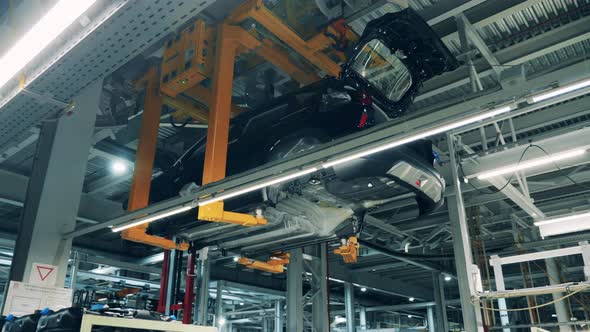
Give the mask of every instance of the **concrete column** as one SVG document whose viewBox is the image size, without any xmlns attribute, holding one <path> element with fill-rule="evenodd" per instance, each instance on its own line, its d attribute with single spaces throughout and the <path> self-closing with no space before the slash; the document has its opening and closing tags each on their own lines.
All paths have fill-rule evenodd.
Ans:
<svg viewBox="0 0 590 332">
<path fill-rule="evenodd" d="M 457 273 L 463 318 L 464 328 L 466 331 L 483 332 L 483 322 L 478 302 L 472 304 L 471 297 L 475 292 L 474 286 L 471 281 L 475 271 L 474 270 L 472 253 L 463 199 L 461 192 L 461 185 L 462 181 L 459 176 L 459 166 L 457 162 L 456 153 L 453 136 L 448 133 L 447 138 L 451 162 L 452 180 L 450 185 L 454 186 L 453 194 L 447 197 L 447 202 L 453 239 L 454 254 Z"/>
<path fill-rule="evenodd" d="M 274 331 L 277 332 L 282 332 L 283 330 L 282 310 L 281 309 L 281 302 L 280 300 L 276 300 L 275 305 L 275 309 L 274 316 L 275 314 L 274 321 Z"/>
<path fill-rule="evenodd" d="M 198 298 L 197 312 L 195 316 L 195 320 L 198 325 L 206 326 L 208 322 L 207 318 L 208 310 L 209 289 L 210 269 L 210 261 L 208 258 L 200 262 L 199 275 L 199 290 L 197 294 Z"/>
<path fill-rule="evenodd" d="M 545 261 L 548 277 L 549 275 L 549 281 L 551 285 L 559 284 L 560 280 L 559 269 L 556 261 L 554 258 L 545 259 Z M 570 318 L 569 309 L 567 305 L 567 301 L 560 301 L 555 303 L 555 307 L 557 318 L 558 323 L 566 323 L 570 321 L 569 318 Z M 560 332 L 569 332 L 573 331 L 571 326 L 560 326 L 559 329 Z M 565 295 L 563 292 L 552 293 L 553 300 L 559 299 Z"/>
<path fill-rule="evenodd" d="M 269 323 L 268 319 L 264 318 L 262 318 L 262 332 L 270 332 Z"/>
<path fill-rule="evenodd" d="M 367 329 L 366 316 L 367 312 L 366 311 L 366 306 L 365 308 L 364 306 L 360 308 L 359 316 L 360 326 L 360 330 L 365 330 Z"/>
<path fill-rule="evenodd" d="M 303 265 L 302 249 L 298 248 L 290 251 L 290 262 L 288 266 L 287 275 L 287 332 L 303 332 L 303 299 L 302 301 L 303 293 L 302 281 Z"/>
<path fill-rule="evenodd" d="M 428 331 L 431 332 L 436 332 L 434 317 L 434 309 L 432 306 L 428 306 L 430 307 L 427 307 L 427 317 Z"/>
<path fill-rule="evenodd" d="M 314 279 L 315 284 L 314 287 L 318 293 L 314 298 L 312 304 L 312 324 L 316 332 L 329 332 L 329 320 L 325 318 L 328 317 L 328 310 L 327 265 L 327 243 L 318 244 L 316 255 L 320 259 L 315 261 L 313 274 L 315 274 Z"/>
<path fill-rule="evenodd" d="M 215 319 L 215 325 L 218 329 L 219 332 L 223 332 L 227 323 L 228 323 L 226 319 L 223 316 L 223 300 L 222 302 L 223 282 L 219 280 L 218 280 L 216 284 L 216 296 Z"/>
<path fill-rule="evenodd" d="M 437 332 L 448 332 L 448 322 L 446 308 L 444 288 L 444 282 L 443 277 L 441 273 L 435 272 L 433 275 L 433 285 L 436 314 L 436 328 Z"/>
<path fill-rule="evenodd" d="M 345 282 L 345 303 L 346 325 L 346 332 L 355 332 L 356 326 L 355 318 L 354 297 L 354 288 L 353 284 L 349 282 Z"/>
<path fill-rule="evenodd" d="M 98 111 L 99 99 L 103 81 L 98 81 L 85 89 L 75 98 L 76 107 L 71 114 L 60 114 L 56 117 L 45 120 L 40 131 L 35 160 L 29 182 L 10 273 L 10 280 L 29 282 L 30 274 L 38 272 L 32 269 L 32 263 L 43 263 L 57 266 L 55 286 L 64 288 L 72 240 L 63 240 L 62 234 L 75 230 L 77 216 L 96 115 Z"/>
</svg>

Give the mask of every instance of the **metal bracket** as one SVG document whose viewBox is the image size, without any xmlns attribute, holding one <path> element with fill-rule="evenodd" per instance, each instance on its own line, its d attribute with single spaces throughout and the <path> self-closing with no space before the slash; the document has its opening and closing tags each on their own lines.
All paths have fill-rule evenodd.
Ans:
<svg viewBox="0 0 590 332">
<path fill-rule="evenodd" d="M 261 212 L 254 216 L 247 214 L 224 211 L 224 202 L 216 202 L 199 207 L 198 219 L 213 222 L 221 222 L 241 225 L 244 226 L 255 226 L 267 224 L 267 220 L 262 216 Z"/>
<path fill-rule="evenodd" d="M 353 236 L 348 238 L 348 240 L 343 240 L 342 245 L 338 249 L 334 250 L 334 254 L 341 255 L 345 263 L 356 263 L 358 259 L 359 244 L 357 238 L 358 237 Z"/>
<path fill-rule="evenodd" d="M 267 262 L 259 261 L 245 257 L 240 257 L 237 262 L 249 268 L 260 270 L 272 273 L 283 273 L 285 265 L 290 263 L 290 253 L 276 253 L 271 256 Z"/>
</svg>

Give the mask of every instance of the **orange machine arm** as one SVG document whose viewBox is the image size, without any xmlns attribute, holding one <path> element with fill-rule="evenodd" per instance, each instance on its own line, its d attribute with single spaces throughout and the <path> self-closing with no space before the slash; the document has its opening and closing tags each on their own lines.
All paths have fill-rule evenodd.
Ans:
<svg viewBox="0 0 590 332">
<path fill-rule="evenodd" d="M 228 141 L 234 66 L 235 57 L 238 51 L 243 48 L 250 49 L 257 46 L 261 43 L 241 28 L 225 24 L 221 24 L 217 30 L 216 54 L 215 58 L 209 119 L 202 185 L 224 179 L 226 174 L 227 149 Z M 207 221 L 232 223 L 247 226 L 265 225 L 267 221 L 263 217 L 225 211 L 223 202 L 217 202 L 199 207 L 198 219 Z"/>
<path fill-rule="evenodd" d="M 149 200 L 149 195 L 155 155 L 158 131 L 162 106 L 162 96 L 159 90 L 159 77 L 157 68 L 153 67 L 149 71 L 144 78 L 146 82 L 146 90 L 144 110 L 139 136 L 139 144 L 137 150 L 133 177 L 131 185 L 129 197 L 128 210 L 131 211 L 147 207 Z M 169 250 L 171 249 L 188 250 L 188 244 L 184 243 L 178 244 L 171 240 L 156 236 L 145 234 L 148 224 L 144 224 L 122 231 L 122 238 L 126 240 L 147 244 Z"/>
</svg>

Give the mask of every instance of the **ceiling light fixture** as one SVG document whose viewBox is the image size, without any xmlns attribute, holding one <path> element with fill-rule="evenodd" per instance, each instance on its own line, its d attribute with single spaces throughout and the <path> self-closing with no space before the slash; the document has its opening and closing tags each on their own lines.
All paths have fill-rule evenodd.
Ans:
<svg viewBox="0 0 590 332">
<path fill-rule="evenodd" d="M 541 93 L 530 96 L 527 100 L 530 103 L 534 103 L 542 101 L 548 99 L 583 88 L 590 86 L 590 78 L 579 81 L 570 83 L 557 88 L 552 89 Z"/>
<path fill-rule="evenodd" d="M 573 158 L 582 155 L 586 153 L 586 149 L 576 149 L 568 151 L 554 154 L 552 155 L 534 159 L 516 164 L 503 167 L 479 174 L 477 177 L 480 180 L 511 173 L 536 167 L 549 164 L 555 163 L 558 161 Z"/>
<path fill-rule="evenodd" d="M 16 43 L 10 50 L 8 50 L 0 60 L 0 67 L 2 70 L 0 73 L 0 89 L 16 75 L 66 29 L 73 23 L 87 10 L 97 1 L 95 0 L 61 0 L 56 4 L 26 33 Z"/>
<path fill-rule="evenodd" d="M 452 277 L 448 275 L 447 274 L 444 278 L 445 281 L 448 282 L 452 280 Z"/>
<path fill-rule="evenodd" d="M 268 180 L 258 184 L 251 185 L 235 191 L 230 191 L 226 193 L 219 194 L 207 199 L 199 200 L 198 206 L 202 206 L 234 197 L 247 193 L 261 189 L 265 187 L 277 184 L 291 180 L 317 171 L 319 169 L 312 167 L 283 176 Z"/>
<path fill-rule="evenodd" d="M 415 298 L 413 297 L 411 297 L 407 300 L 410 302 L 414 302 L 415 300 Z"/>
<path fill-rule="evenodd" d="M 560 216 L 538 221 L 533 224 L 539 228 L 539 232 L 542 237 L 552 236 L 585 231 L 590 229 L 590 212 L 586 211 L 575 214 Z"/>
<path fill-rule="evenodd" d="M 442 125 L 437 127 L 420 131 L 419 129 L 416 133 L 403 138 L 396 139 L 380 146 L 379 146 L 352 154 L 347 156 L 328 161 L 322 164 L 322 168 L 327 168 L 351 161 L 360 158 L 387 150 L 439 134 L 441 134 L 451 130 L 457 129 L 463 126 L 491 118 L 495 116 L 509 112 L 515 108 L 515 105 L 512 104 L 504 106 L 490 109 L 482 114 L 472 116 L 468 116 L 461 120 Z"/>
<path fill-rule="evenodd" d="M 366 292 L 367 290 L 367 288 L 365 287 L 361 287 L 360 290 L 362 292 Z"/>
<path fill-rule="evenodd" d="M 156 213 L 134 220 L 122 225 L 111 228 L 113 232 L 117 232 L 134 227 L 140 225 L 148 223 L 161 219 L 185 212 L 194 208 L 194 206 L 191 202 L 191 204 L 173 208 Z"/>
<path fill-rule="evenodd" d="M 120 161 L 116 161 L 111 164 L 111 170 L 114 174 L 119 175 L 121 175 L 127 172 L 127 166 L 124 162 Z"/>
<path fill-rule="evenodd" d="M 585 212 L 587 213 L 575 214 L 567 216 L 553 218 L 540 221 L 534 223 L 535 226 L 543 226 L 545 225 L 559 223 L 567 221 L 571 221 L 580 218 L 590 218 L 590 212 Z"/>
</svg>

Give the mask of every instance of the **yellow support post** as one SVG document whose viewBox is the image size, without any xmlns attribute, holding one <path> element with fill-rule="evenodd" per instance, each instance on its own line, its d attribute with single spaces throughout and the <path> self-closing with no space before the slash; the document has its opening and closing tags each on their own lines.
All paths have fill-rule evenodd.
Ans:
<svg viewBox="0 0 590 332">
<path fill-rule="evenodd" d="M 159 90 L 159 77 L 157 69 L 153 66 L 146 75 L 145 79 L 146 83 L 146 90 L 144 110 L 139 136 L 139 144 L 137 150 L 134 171 L 129 195 L 128 210 L 132 211 L 147 207 L 149 200 L 149 195 L 155 155 L 158 131 L 163 100 Z M 148 224 L 144 224 L 122 231 L 122 238 L 126 240 L 147 244 L 169 250 L 171 249 L 188 250 L 188 244 L 184 243 L 178 244 L 171 240 L 156 236 L 145 234 Z"/>
</svg>

